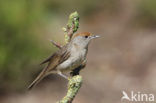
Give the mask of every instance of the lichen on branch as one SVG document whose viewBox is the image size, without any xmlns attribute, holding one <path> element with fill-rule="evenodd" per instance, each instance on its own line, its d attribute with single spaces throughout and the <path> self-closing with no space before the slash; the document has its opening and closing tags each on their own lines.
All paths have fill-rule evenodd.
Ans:
<svg viewBox="0 0 156 103">
<path fill-rule="evenodd" d="M 79 75 L 75 75 L 77 76 L 73 76 L 72 78 L 69 78 L 68 86 L 68 90 L 66 95 L 63 99 L 56 103 L 72 103 L 72 102 L 74 98 L 78 92 L 79 88 L 80 89 L 82 82 L 82 77 Z"/>
<path fill-rule="evenodd" d="M 78 30 L 79 26 L 79 14 L 76 12 L 74 12 L 70 14 L 68 21 L 67 26 L 62 28 L 65 33 L 65 42 L 67 45 L 68 41 L 69 43 L 74 33 Z M 52 44 L 56 46 L 57 48 L 61 49 L 62 46 L 58 43 L 57 43 L 52 40 L 51 39 Z"/>
<path fill-rule="evenodd" d="M 71 42 L 70 41 L 74 33 L 78 30 L 79 26 L 79 14 L 76 12 L 72 12 L 74 13 L 71 13 L 68 20 L 67 27 L 65 28 L 63 28 L 63 30 L 65 33 L 65 43 Z"/>
<path fill-rule="evenodd" d="M 61 100 L 58 102 L 56 103 L 72 103 L 72 102 L 74 98 L 78 92 L 79 88 L 80 89 L 82 82 L 82 78 L 79 74 L 78 76 L 79 73 L 76 73 L 77 74 L 76 75 L 72 75 L 72 77 L 68 79 L 68 88 L 66 96 Z M 79 16 L 77 12 L 74 12 L 70 14 L 69 19 L 67 25 L 67 26 L 68 27 L 64 28 L 63 29 L 65 33 L 65 42 L 66 44 L 69 43 L 74 33 L 78 30 L 79 26 Z M 52 42 L 56 47 L 61 48 L 61 46 L 54 42 Z M 72 74 L 76 74 L 75 73 L 72 73 Z M 76 71 L 78 72 L 80 71 Z"/>
</svg>

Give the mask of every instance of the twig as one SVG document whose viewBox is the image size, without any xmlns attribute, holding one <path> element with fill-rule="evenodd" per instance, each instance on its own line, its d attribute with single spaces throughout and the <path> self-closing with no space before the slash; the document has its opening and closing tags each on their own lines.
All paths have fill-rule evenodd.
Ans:
<svg viewBox="0 0 156 103">
<path fill-rule="evenodd" d="M 71 42 L 70 41 L 74 33 L 78 30 L 79 26 L 79 16 L 77 12 L 72 12 L 74 13 L 71 13 L 68 20 L 67 27 L 66 28 L 64 27 L 62 28 L 65 33 L 65 43 Z M 52 40 L 51 41 L 53 44 L 54 45 L 60 49 L 63 47 L 61 45 L 57 43 Z"/>
<path fill-rule="evenodd" d="M 72 23 L 71 29 L 70 27 L 66 35 L 68 35 L 69 39 L 68 41 L 69 43 L 74 33 L 74 29 L 75 25 L 74 24 L 74 20 Z"/>
<path fill-rule="evenodd" d="M 54 46 L 55 45 L 57 48 L 61 49 L 63 47 L 58 43 L 54 42 L 56 41 L 50 40 Z"/>
<path fill-rule="evenodd" d="M 74 33 L 78 30 L 79 26 L 79 16 L 77 12 L 74 12 L 70 14 L 69 19 L 67 25 L 67 26 L 68 27 L 64 28 L 63 29 L 65 33 L 65 41 L 66 43 L 70 42 L 71 39 Z"/>
</svg>

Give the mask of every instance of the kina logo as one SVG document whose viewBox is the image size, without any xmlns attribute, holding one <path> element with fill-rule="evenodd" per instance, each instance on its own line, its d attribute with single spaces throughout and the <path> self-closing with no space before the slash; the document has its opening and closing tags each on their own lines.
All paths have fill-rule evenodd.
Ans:
<svg viewBox="0 0 156 103">
<path fill-rule="evenodd" d="M 121 101 L 126 101 L 127 100 L 128 101 L 137 102 L 141 103 L 140 102 L 146 103 L 144 102 L 153 102 L 155 98 L 154 99 L 154 94 L 150 93 L 149 94 L 145 93 L 131 91 L 129 94 L 131 95 L 129 95 L 124 91 L 122 91 L 122 95 L 124 96 L 121 97 Z"/>
</svg>

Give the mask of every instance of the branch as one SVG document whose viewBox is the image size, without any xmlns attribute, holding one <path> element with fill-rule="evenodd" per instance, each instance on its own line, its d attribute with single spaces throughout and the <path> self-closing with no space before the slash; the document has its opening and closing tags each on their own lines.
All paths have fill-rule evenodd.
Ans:
<svg viewBox="0 0 156 103">
<path fill-rule="evenodd" d="M 66 95 L 63 99 L 56 103 L 72 103 L 72 102 L 74 98 L 78 92 L 79 88 L 80 89 L 82 82 L 82 78 L 79 74 L 79 71 L 84 67 L 83 65 L 79 67 L 72 71 L 71 74 L 71 76 L 73 77 L 69 78 L 68 83 L 68 90 Z M 66 44 L 70 42 L 73 35 L 78 29 L 79 27 L 79 16 L 77 12 L 73 12 L 75 13 L 71 13 L 69 17 L 68 24 L 67 22 L 67 26 L 68 27 L 64 28 L 63 29 L 65 33 L 65 42 Z"/>
<path fill-rule="evenodd" d="M 66 95 L 63 99 L 56 103 L 72 103 L 72 102 L 74 98 L 78 92 L 79 88 L 80 89 L 82 82 L 82 77 L 78 75 L 74 76 L 73 77 L 69 79 L 68 86 L 68 90 Z"/>
<path fill-rule="evenodd" d="M 77 12 L 74 12 L 70 14 L 69 19 L 67 25 L 67 26 L 68 27 L 64 28 L 63 29 L 65 33 L 65 41 L 66 43 L 70 42 L 71 39 L 74 33 L 78 30 L 79 26 L 79 16 Z"/>
<path fill-rule="evenodd" d="M 68 20 L 67 27 L 66 28 L 64 27 L 62 28 L 65 33 L 65 43 L 71 42 L 70 41 L 74 33 L 78 30 L 79 26 L 79 14 L 76 12 L 72 12 L 74 13 L 71 13 Z M 56 47 L 60 49 L 63 47 L 61 45 L 57 43 L 52 40 L 51 39 L 52 44 L 56 46 Z"/>
<path fill-rule="evenodd" d="M 60 49 L 63 47 L 58 43 L 54 42 L 56 41 L 50 40 L 53 45 Z"/>
</svg>

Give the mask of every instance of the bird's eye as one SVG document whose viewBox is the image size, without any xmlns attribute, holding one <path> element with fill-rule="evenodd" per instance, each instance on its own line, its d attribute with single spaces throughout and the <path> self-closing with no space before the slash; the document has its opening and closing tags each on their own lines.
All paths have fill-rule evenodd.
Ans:
<svg viewBox="0 0 156 103">
<path fill-rule="evenodd" d="M 85 38 L 88 38 L 88 36 L 85 36 Z"/>
</svg>

